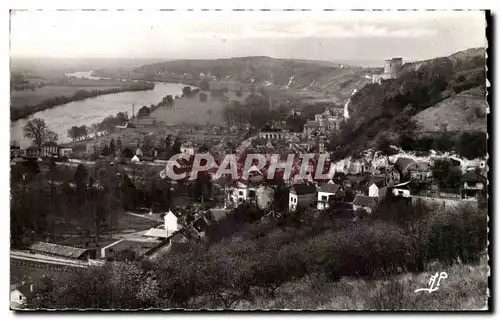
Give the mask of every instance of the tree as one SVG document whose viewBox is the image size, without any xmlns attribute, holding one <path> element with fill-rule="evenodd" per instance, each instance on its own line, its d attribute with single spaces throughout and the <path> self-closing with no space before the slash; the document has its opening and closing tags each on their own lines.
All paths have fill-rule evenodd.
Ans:
<svg viewBox="0 0 500 320">
<path fill-rule="evenodd" d="M 201 80 L 199 85 L 201 90 L 205 91 L 209 91 L 210 89 L 209 82 L 206 80 Z"/>
<path fill-rule="evenodd" d="M 484 157 L 487 152 L 487 141 L 485 132 L 472 133 L 464 132 L 461 136 L 459 141 L 458 150 L 460 155 L 469 159 L 480 158 Z"/>
<path fill-rule="evenodd" d="M 128 120 L 128 114 L 125 112 L 118 112 L 115 118 L 118 125 L 122 125 L 126 123 Z"/>
<path fill-rule="evenodd" d="M 113 155 L 115 154 L 116 148 L 115 142 L 113 138 L 112 137 L 110 141 L 109 148 L 110 150 Z"/>
<path fill-rule="evenodd" d="M 460 167 L 454 166 L 452 162 L 448 159 L 435 159 L 432 169 L 432 174 L 433 178 L 438 184 L 441 188 L 454 189 L 458 188 L 462 174 Z"/>
<path fill-rule="evenodd" d="M 172 107 L 174 104 L 174 100 L 172 96 L 173 95 L 167 95 L 166 98 L 166 103 L 167 107 Z"/>
<path fill-rule="evenodd" d="M 48 128 L 44 120 L 40 118 L 35 118 L 29 121 L 28 121 L 24 127 L 24 136 L 27 138 L 32 139 L 35 146 L 40 147 L 42 147 L 41 146 L 45 140 L 48 129 Z"/>
<path fill-rule="evenodd" d="M 58 140 L 58 134 L 50 130 L 48 130 L 46 134 L 46 140 L 50 142 L 57 142 Z"/>
<path fill-rule="evenodd" d="M 181 152 L 181 142 L 179 138 L 180 137 L 176 137 L 176 138 L 172 147 L 172 152 L 175 154 L 177 154 Z"/>
<path fill-rule="evenodd" d="M 88 126 L 83 125 L 79 127 L 79 131 L 80 135 L 81 136 L 85 138 L 88 138 L 88 135 L 89 131 L 87 127 Z"/>
<path fill-rule="evenodd" d="M 199 94 L 200 103 L 201 102 L 207 102 L 208 97 L 206 93 L 203 92 Z"/>
<path fill-rule="evenodd" d="M 143 106 L 140 110 L 139 108 L 138 115 L 138 117 L 142 117 L 149 116 L 150 114 L 150 110 L 147 106 Z"/>
<path fill-rule="evenodd" d="M 116 141 L 116 150 L 121 153 L 123 147 L 122 146 L 122 142 L 120 137 L 118 137 Z"/>
<path fill-rule="evenodd" d="M 76 126 L 72 126 L 71 128 L 67 130 L 67 136 L 73 140 L 74 141 L 78 139 L 79 137 L 79 128 Z"/>
<path fill-rule="evenodd" d="M 95 123 L 91 125 L 89 129 L 91 133 L 95 134 L 94 135 L 94 137 L 98 137 L 97 136 L 99 132 L 99 128 L 98 124 Z"/>
<path fill-rule="evenodd" d="M 191 91 L 191 87 L 189 86 L 185 86 L 182 90 L 184 96 L 186 97 L 190 97 L 192 93 Z"/>
<path fill-rule="evenodd" d="M 209 116 L 209 123 L 211 123 L 212 111 L 212 109 L 209 109 L 206 111 L 208 116 Z"/>
<path fill-rule="evenodd" d="M 88 176 L 88 173 L 83 164 L 79 164 L 76 171 L 74 176 L 74 180 L 76 184 L 84 184 Z"/>
</svg>

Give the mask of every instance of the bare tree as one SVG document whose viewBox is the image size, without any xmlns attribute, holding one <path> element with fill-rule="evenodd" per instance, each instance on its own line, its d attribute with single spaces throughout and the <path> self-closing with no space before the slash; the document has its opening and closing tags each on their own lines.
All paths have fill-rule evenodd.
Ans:
<svg viewBox="0 0 500 320">
<path fill-rule="evenodd" d="M 24 127 L 24 135 L 25 137 L 33 140 L 34 145 L 40 147 L 44 141 L 48 128 L 44 120 L 40 118 L 35 118 L 29 121 L 28 122 Z"/>
</svg>

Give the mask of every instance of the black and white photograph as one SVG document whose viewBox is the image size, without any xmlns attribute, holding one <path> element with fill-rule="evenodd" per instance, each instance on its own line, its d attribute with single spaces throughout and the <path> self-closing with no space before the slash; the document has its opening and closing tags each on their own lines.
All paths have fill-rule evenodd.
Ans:
<svg viewBox="0 0 500 320">
<path fill-rule="evenodd" d="M 200 10 L 99 10 L 11 9 L 9 34 L 10 94 L 10 310 L 16 312 L 54 310 L 195 310 L 284 311 L 307 310 L 338 311 L 491 311 L 489 232 L 491 209 L 491 121 L 490 52 L 492 43 L 487 34 L 490 10 Z"/>
</svg>

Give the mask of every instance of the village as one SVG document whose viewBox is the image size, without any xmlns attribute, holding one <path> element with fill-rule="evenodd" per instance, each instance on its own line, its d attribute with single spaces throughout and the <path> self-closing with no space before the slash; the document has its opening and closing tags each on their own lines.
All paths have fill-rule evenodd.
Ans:
<svg viewBox="0 0 500 320">
<path fill-rule="evenodd" d="M 49 180 L 48 183 L 58 185 L 75 171 L 112 167 L 117 176 L 126 175 L 136 185 L 147 183 L 151 176 L 167 181 L 175 204 L 166 210 L 155 208 L 134 208 L 123 213 L 129 218 L 143 221 L 144 229 L 139 231 L 137 226 L 125 228 L 103 240 L 98 235 L 94 245 L 79 243 L 67 244 L 63 237 L 47 237 L 46 241 L 38 240 L 23 247 L 11 250 L 11 264 L 24 270 L 11 288 L 11 303 L 21 306 L 34 290 L 29 270 L 45 270 L 52 272 L 71 272 L 76 269 L 102 266 L 114 261 L 154 260 L 170 252 L 182 251 L 189 242 L 207 242 L 207 233 L 217 232 L 217 225 L 232 215 L 239 214 L 238 208 L 257 207 L 263 214 L 257 219 L 270 219 L 305 211 L 321 212 L 337 207 L 355 220 L 374 212 L 381 201 L 413 201 L 422 200 L 444 206 L 453 206 L 462 203 L 478 204 L 486 201 L 486 160 L 465 160 L 442 156 L 420 159 L 414 156 L 386 155 L 369 151 L 363 156 L 335 161 L 331 161 L 327 146 L 332 135 L 339 131 L 346 118 L 346 108 L 333 105 L 305 120 L 301 131 L 291 129 L 289 121 L 300 117 L 304 110 L 296 107 L 289 108 L 285 119 L 269 121 L 259 128 L 252 125 L 223 127 L 219 126 L 168 126 L 169 134 L 145 133 L 137 136 L 136 143 L 123 144 L 119 134 L 75 146 L 46 142 L 39 147 L 31 146 L 23 150 L 16 144 L 11 145 L 11 170 L 19 175 L 20 184 L 31 179 L 30 175 L 47 174 L 57 168 L 65 168 L 67 174 Z M 208 152 L 219 166 L 226 155 L 234 154 L 237 160 L 238 170 L 241 174 L 248 155 L 261 155 L 266 165 L 254 165 L 237 179 L 230 179 L 226 176 L 215 178 L 217 166 L 199 174 L 193 179 L 171 180 L 165 172 L 173 156 L 181 154 L 186 160 L 178 163 L 181 172 L 190 173 L 195 155 Z M 269 172 L 277 155 L 281 163 L 290 155 L 301 155 L 311 153 L 317 155 L 305 163 L 295 157 L 289 177 L 274 165 L 275 174 Z M 460 174 L 453 188 L 442 187 L 449 185 L 438 179 L 448 179 L 447 173 L 437 177 L 433 176 L 437 163 L 444 163 Z M 122 133 L 136 131 L 137 125 L 117 126 Z M 231 92 L 235 86 L 234 81 L 227 81 L 224 92 Z M 317 166 L 326 171 L 327 178 L 318 178 Z M 102 188 L 101 181 L 94 181 L 88 188 Z M 195 198 L 185 189 L 200 188 Z M 320 166 L 320 154 L 326 155 Z M 144 170 L 148 170 L 151 175 L 145 177 Z M 217 82 L 217 87 L 223 86 L 223 82 Z M 148 124 L 141 126 L 147 132 Z M 76 189 L 75 182 L 69 186 Z"/>
</svg>

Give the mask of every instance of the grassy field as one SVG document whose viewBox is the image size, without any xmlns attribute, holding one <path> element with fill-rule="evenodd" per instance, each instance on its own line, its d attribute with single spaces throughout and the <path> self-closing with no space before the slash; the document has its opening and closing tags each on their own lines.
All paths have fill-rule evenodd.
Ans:
<svg viewBox="0 0 500 320">
<path fill-rule="evenodd" d="M 487 128 L 487 112 L 486 110 L 488 106 L 485 97 L 485 92 L 479 88 L 474 88 L 460 93 L 444 100 L 434 106 L 424 110 L 413 117 L 421 131 L 443 131 L 442 125 L 446 125 L 446 131 L 481 131 L 486 132 Z"/>
<path fill-rule="evenodd" d="M 418 274 L 406 274 L 386 280 L 375 280 L 371 281 L 344 279 L 334 283 L 304 278 L 295 282 L 291 282 L 278 289 L 275 298 L 262 297 L 253 303 L 243 303 L 236 308 L 261 309 L 277 309 L 293 307 L 295 309 L 353 310 L 477 310 L 485 308 L 487 304 L 488 275 L 489 268 L 485 257 L 479 265 L 472 265 L 456 264 L 450 267 L 444 267 L 437 265 L 431 267 L 429 272 Z M 448 278 L 441 281 L 439 289 L 431 293 L 425 292 L 413 292 L 417 289 L 428 288 L 429 279 L 434 273 L 443 271 L 448 274 Z"/>
<path fill-rule="evenodd" d="M 70 79 L 62 83 L 46 85 L 33 91 L 31 90 L 26 90 L 18 91 L 14 90 L 10 92 L 11 96 L 11 108 L 19 108 L 28 105 L 37 105 L 45 100 L 59 96 L 71 96 L 79 90 L 87 90 L 104 89 L 121 88 L 128 82 L 124 82 L 113 80 L 100 80 L 78 79 Z"/>
</svg>

